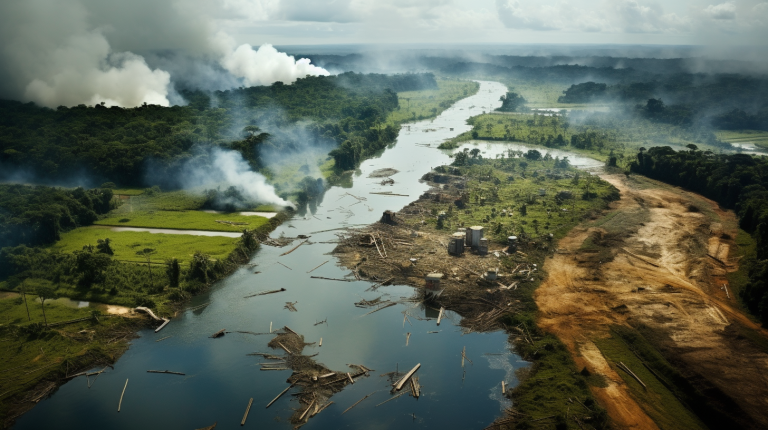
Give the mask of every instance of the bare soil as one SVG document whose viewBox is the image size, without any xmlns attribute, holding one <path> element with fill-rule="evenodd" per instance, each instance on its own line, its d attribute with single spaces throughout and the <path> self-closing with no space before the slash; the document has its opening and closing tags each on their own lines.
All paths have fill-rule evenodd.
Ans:
<svg viewBox="0 0 768 430">
<path fill-rule="evenodd" d="M 540 310 L 540 327 L 558 336 L 569 348 L 576 363 L 594 373 L 606 375 L 607 387 L 590 387 L 618 428 L 653 429 L 659 428 L 636 400 L 618 373 L 616 365 L 605 358 L 593 341 L 609 336 L 612 324 L 640 327 L 652 335 L 653 344 L 707 399 L 707 405 L 732 420 L 733 428 L 768 428 L 768 354 L 739 333 L 746 329 L 768 339 L 768 333 L 739 310 L 737 299 L 727 288 L 726 272 L 738 270 L 738 261 L 733 259 L 737 224 L 735 214 L 702 197 L 643 178 L 604 174 L 603 178 L 621 191 L 621 199 L 612 204 L 612 210 L 603 220 L 572 230 L 558 245 L 558 251 L 542 268 L 549 275 L 536 292 L 535 298 Z"/>
</svg>

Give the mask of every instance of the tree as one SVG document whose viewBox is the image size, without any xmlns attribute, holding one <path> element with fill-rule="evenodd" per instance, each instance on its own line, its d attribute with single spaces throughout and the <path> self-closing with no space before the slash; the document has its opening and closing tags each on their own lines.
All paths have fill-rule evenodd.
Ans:
<svg viewBox="0 0 768 430">
<path fill-rule="evenodd" d="M 44 304 L 46 300 L 55 298 L 56 296 L 55 290 L 52 286 L 48 285 L 38 285 L 35 289 L 36 293 L 40 299 L 45 322 L 46 326 L 48 325 L 47 321 L 47 317 L 46 317 Z"/>
<path fill-rule="evenodd" d="M 541 159 L 542 157 L 542 153 L 537 150 L 532 149 L 527 151 L 524 155 L 525 158 L 532 161 L 536 161 Z"/>
<path fill-rule="evenodd" d="M 170 287 L 175 288 L 179 288 L 180 274 L 180 266 L 178 260 L 175 258 L 166 260 L 166 273 L 169 279 L 169 283 Z"/>
<path fill-rule="evenodd" d="M 97 247 L 98 252 L 109 255 L 114 255 L 114 253 L 110 245 L 111 241 L 108 237 L 104 239 L 98 239 L 96 249 Z"/>
<path fill-rule="evenodd" d="M 153 279 L 152 280 L 151 263 L 151 255 L 157 252 L 154 249 L 150 248 L 146 248 L 144 249 L 136 252 L 137 255 L 142 256 L 146 259 L 148 267 L 150 278 L 150 283 L 152 283 Z"/>
<path fill-rule="evenodd" d="M 23 280 L 20 289 L 20 291 L 22 295 L 26 309 L 28 316 L 28 321 L 31 321 L 31 317 L 29 311 L 28 305 L 26 297 L 26 280 Z"/>
</svg>

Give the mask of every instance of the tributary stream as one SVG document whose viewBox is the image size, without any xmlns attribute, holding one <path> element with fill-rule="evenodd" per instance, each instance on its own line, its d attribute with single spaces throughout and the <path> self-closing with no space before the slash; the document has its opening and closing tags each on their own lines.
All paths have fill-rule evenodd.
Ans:
<svg viewBox="0 0 768 430">
<path fill-rule="evenodd" d="M 267 410 L 265 406 L 286 387 L 291 371 L 260 371 L 261 357 L 245 355 L 252 352 L 282 353 L 266 346 L 272 335 L 240 334 L 235 331 L 269 332 L 270 324 L 276 330 L 286 325 L 304 336 L 307 343 L 323 340 L 322 346 L 307 346 L 303 353 L 337 371 L 350 371 L 348 363 L 361 364 L 375 370 L 331 398 L 334 404 L 308 421 L 305 429 L 394 429 L 398 428 L 479 429 L 486 427 L 509 405 L 500 392 L 502 380 L 509 388 L 517 385 L 515 370 L 528 364 L 512 353 L 505 332 L 461 334 L 458 316 L 448 311 L 439 328 L 436 324 L 437 311 L 408 301 L 363 317 L 370 309 L 357 308 L 353 303 L 385 295 L 382 299 L 398 300 L 415 295 L 410 286 L 387 286 L 368 292 L 371 282 L 344 282 L 316 279 L 310 277 L 344 278 L 350 274 L 330 255 L 339 231 L 315 232 L 376 222 L 385 210 L 399 210 L 429 188 L 418 180 L 433 167 L 450 162 L 449 152 L 435 149 L 440 142 L 470 129 L 466 119 L 498 107 L 506 88 L 500 83 L 481 82 L 479 93 L 458 102 L 435 119 L 404 126 L 396 143 L 377 158 L 365 161 L 348 187 L 330 187 L 315 212 L 286 221 L 272 236 L 310 235 L 311 242 L 284 256 L 279 256 L 298 243 L 282 248 L 264 246 L 252 257 L 251 265 L 243 267 L 189 304 L 189 309 L 209 302 L 209 306 L 182 312 L 161 331 L 143 330 L 112 369 L 102 374 L 89 389 L 83 377 L 68 382 L 17 421 L 15 429 L 196 429 L 218 423 L 217 429 L 238 429 L 250 397 L 254 400 L 245 427 L 290 429 L 289 418 L 300 406 L 288 392 Z M 389 398 L 390 380 L 379 375 L 397 370 L 406 371 L 418 363 L 422 395 L 418 400 L 408 395 L 378 406 Z M 489 157 L 508 149 L 525 150 L 525 145 L 472 143 Z M 380 186 L 381 178 L 368 178 L 369 173 L 382 168 L 398 169 L 393 186 Z M 552 156 L 568 156 L 574 166 L 597 167 L 599 162 L 559 151 Z M 286 287 L 286 292 L 247 298 L 249 294 Z M 182 372 L 187 376 L 147 373 L 149 369 Z M 344 410 L 369 393 L 370 397 L 342 416 Z M 461 367 L 462 348 L 473 362 Z M 119 413 L 116 409 L 127 378 L 129 380 Z M 214 340 L 209 336 L 222 329 L 232 332 Z M 296 313 L 284 308 L 286 302 L 295 302 Z M 415 317 L 403 325 L 403 310 Z M 379 195 L 370 192 L 390 192 L 408 197 Z M 310 273 L 306 273 L 327 260 L 331 261 Z M 361 202 L 347 193 L 365 199 Z"/>
</svg>

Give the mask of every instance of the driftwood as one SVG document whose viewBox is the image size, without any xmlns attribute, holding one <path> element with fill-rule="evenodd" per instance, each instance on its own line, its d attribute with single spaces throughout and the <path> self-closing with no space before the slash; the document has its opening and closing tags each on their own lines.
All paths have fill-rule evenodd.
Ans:
<svg viewBox="0 0 768 430">
<path fill-rule="evenodd" d="M 369 397 L 373 394 L 375 393 L 375 391 L 365 396 L 356 402 L 344 411 L 343 411 L 341 415 L 345 414 L 347 412 L 353 408 L 364 400 Z"/>
<path fill-rule="evenodd" d="M 400 393 L 399 393 L 396 395 L 387 400 L 376 405 L 376 407 L 380 406 L 403 395 L 407 393 L 404 391 Z"/>
<path fill-rule="evenodd" d="M 285 389 L 280 393 L 270 402 L 266 405 L 266 408 L 268 408 L 275 402 L 290 389 L 294 386 L 294 384 L 293 382 L 290 386 Z"/>
<path fill-rule="evenodd" d="M 397 391 L 401 390 L 403 386 L 420 367 L 422 365 L 419 363 L 410 371 L 403 376 L 399 381 L 394 384 L 393 383 L 395 390 L 398 390 Z"/>
<path fill-rule="evenodd" d="M 326 261 L 315 267 L 306 273 L 310 273 L 315 270 L 322 266 L 330 261 L 331 260 L 326 260 Z"/>
<path fill-rule="evenodd" d="M 218 331 L 209 337 L 214 338 L 216 338 L 221 337 L 225 335 L 226 331 L 225 330 L 227 329 L 222 329 Z"/>
<path fill-rule="evenodd" d="M 163 340 L 167 339 L 171 337 L 174 337 L 172 336 L 167 336 L 156 340 L 155 342 L 159 342 Z"/>
<path fill-rule="evenodd" d="M 147 373 L 161 373 L 178 375 L 185 376 L 185 373 L 171 371 L 165 370 L 147 370 Z"/>
<path fill-rule="evenodd" d="M 241 422 L 241 426 L 243 426 L 245 423 L 249 413 L 251 407 L 253 402 L 253 398 L 250 398 L 249 402 L 244 415 Z"/>
<path fill-rule="evenodd" d="M 290 270 L 292 270 L 291 268 L 284 264 L 280 262 L 277 262 L 277 264 L 279 264 L 286 268 Z"/>
<path fill-rule="evenodd" d="M 285 288 L 281 288 L 277 290 L 272 290 L 259 292 L 251 295 L 245 296 L 244 297 L 244 298 L 248 298 L 258 296 L 276 293 L 286 291 L 286 289 Z"/>
<path fill-rule="evenodd" d="M 121 408 L 122 401 L 128 384 L 128 379 L 126 379 L 126 382 L 119 401 L 118 410 L 116 411 L 120 412 Z"/>
<path fill-rule="evenodd" d="M 311 276 L 312 279 L 319 279 L 336 281 L 351 282 L 358 281 L 355 279 L 349 279 L 331 278 L 315 276 Z"/>
<path fill-rule="evenodd" d="M 364 316 L 366 316 L 381 310 L 395 305 L 397 304 L 396 302 L 393 302 L 386 304 L 375 309 L 363 315 Z"/>
<path fill-rule="evenodd" d="M 288 251 L 285 252 L 279 255 L 282 256 L 287 255 L 291 253 L 304 244 L 309 240 L 307 239 L 306 239 L 298 245 Z"/>
<path fill-rule="evenodd" d="M 445 309 L 444 307 L 441 307 L 439 311 L 439 314 L 437 320 L 437 325 L 439 326 L 444 313 Z"/>
<path fill-rule="evenodd" d="M 398 196 L 409 197 L 409 195 L 392 193 L 393 192 L 370 192 L 369 194 L 383 195 L 388 196 Z"/>
</svg>

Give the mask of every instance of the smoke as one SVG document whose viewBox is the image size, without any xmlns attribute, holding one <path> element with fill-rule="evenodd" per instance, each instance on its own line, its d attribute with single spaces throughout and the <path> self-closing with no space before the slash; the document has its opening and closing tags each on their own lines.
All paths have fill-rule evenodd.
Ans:
<svg viewBox="0 0 768 430">
<path fill-rule="evenodd" d="M 312 65 L 308 59 L 304 58 L 297 60 L 293 57 L 278 51 L 270 44 L 261 45 L 257 51 L 249 44 L 243 44 L 236 47 L 233 39 L 222 32 L 216 36 L 216 42 L 223 55 L 220 62 L 222 66 L 235 76 L 243 79 L 246 86 L 263 85 L 268 85 L 278 81 L 289 84 L 308 75 L 315 76 L 327 76 L 331 74 L 325 69 Z"/>
<path fill-rule="evenodd" d="M 129 2 L 114 0 L 3 0 L 0 4 L 0 97 L 32 102 L 49 107 L 104 103 L 109 106 L 135 107 L 145 103 L 168 106 L 172 103 L 183 103 L 174 90 L 177 83 L 188 88 L 198 83 L 200 89 L 227 89 L 242 85 L 264 85 L 279 81 L 290 83 L 307 75 L 328 75 L 328 71 L 312 65 L 306 58 L 297 60 L 265 44 L 255 51 L 250 44 L 237 45 L 226 33 L 214 33 L 215 20 L 226 14 L 225 6 L 202 0 L 137 0 Z M 170 64 L 167 56 L 158 53 L 175 51 L 175 60 L 184 59 L 178 64 Z M 149 66 L 142 53 L 150 57 L 153 67 Z M 206 77 L 213 77 L 215 82 L 205 83 Z"/>
<path fill-rule="evenodd" d="M 231 150 L 224 150 L 217 148 L 212 148 L 201 154 L 201 159 L 190 160 L 182 170 L 182 175 L 179 179 L 187 190 L 197 191 L 204 189 L 214 189 L 222 185 L 234 187 L 247 202 L 270 204 L 283 207 L 293 205 L 278 196 L 273 186 L 267 183 L 266 178 L 261 174 L 253 171 L 239 152 Z"/>
</svg>

